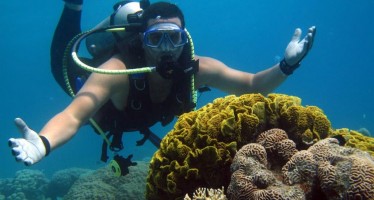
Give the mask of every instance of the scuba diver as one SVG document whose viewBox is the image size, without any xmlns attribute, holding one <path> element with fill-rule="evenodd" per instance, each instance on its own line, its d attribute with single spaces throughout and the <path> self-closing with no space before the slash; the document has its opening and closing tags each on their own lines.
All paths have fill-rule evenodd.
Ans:
<svg viewBox="0 0 374 200">
<path fill-rule="evenodd" d="M 65 0 L 65 6 L 61 17 L 56 29 L 51 48 L 51 60 L 52 72 L 56 80 L 67 93 L 74 97 L 71 103 L 62 111 L 49 120 L 39 133 L 29 128 L 21 118 L 16 118 L 15 123 L 22 134 L 22 138 L 9 138 L 9 145 L 17 161 L 32 165 L 38 162 L 53 150 L 67 142 L 77 133 L 80 128 L 89 122 L 95 129 L 104 138 L 102 160 L 107 161 L 106 151 L 107 145 L 111 150 L 118 151 L 123 148 L 121 139 L 123 133 L 136 130 L 145 136 L 138 142 L 139 146 L 149 139 L 155 146 L 160 146 L 160 138 L 148 129 L 158 122 L 164 126 L 170 123 L 175 117 L 195 109 L 196 103 L 196 90 L 205 86 L 216 88 L 229 94 L 241 95 L 248 93 L 260 93 L 265 95 L 271 92 L 287 79 L 299 66 L 301 62 L 312 47 L 316 31 L 314 26 L 310 27 L 305 37 L 301 39 L 301 30 L 297 28 L 285 51 L 283 60 L 273 66 L 257 73 L 250 73 L 234 69 L 214 58 L 195 55 L 192 39 L 187 30 L 183 13 L 175 4 L 164 2 L 158 2 L 151 4 L 147 1 L 124 1 L 116 4 L 114 13 L 91 31 L 86 33 L 81 33 L 80 26 L 81 11 L 83 0 Z M 85 39 L 87 49 L 92 57 L 88 59 L 77 55 L 77 50 Z M 126 167 L 134 165 L 129 155 L 126 159 L 117 155 L 114 160 L 119 164 L 124 163 L 124 171 L 128 173 Z"/>
</svg>

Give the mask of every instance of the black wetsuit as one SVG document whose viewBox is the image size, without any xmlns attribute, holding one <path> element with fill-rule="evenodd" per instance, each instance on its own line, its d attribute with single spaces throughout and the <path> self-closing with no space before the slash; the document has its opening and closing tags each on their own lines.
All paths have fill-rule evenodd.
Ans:
<svg viewBox="0 0 374 200">
<path fill-rule="evenodd" d="M 64 79 L 63 72 L 63 60 L 64 54 L 66 47 L 73 37 L 80 33 L 81 33 L 81 11 L 78 11 L 70 9 L 65 6 L 55 31 L 52 42 L 50 51 L 51 65 L 51 70 L 54 77 L 57 82 L 61 87 L 64 91 L 68 93 Z M 75 86 L 75 79 L 77 75 L 86 73 L 78 67 L 76 65 L 70 58 L 68 61 L 69 62 L 67 66 L 69 67 L 68 71 L 70 79 L 69 81 Z M 75 88 L 72 89 L 75 90 Z"/>
</svg>

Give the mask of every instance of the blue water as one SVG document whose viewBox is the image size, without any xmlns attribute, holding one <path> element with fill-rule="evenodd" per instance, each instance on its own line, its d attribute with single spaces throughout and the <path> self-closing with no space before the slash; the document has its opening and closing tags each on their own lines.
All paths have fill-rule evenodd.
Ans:
<svg viewBox="0 0 374 200">
<path fill-rule="evenodd" d="M 303 1 L 289 0 L 278 1 L 274 0 L 249 1 L 239 0 L 226 1 L 174 0 L 185 12 L 187 27 L 193 37 L 197 54 L 214 57 L 234 68 L 251 72 L 257 72 L 275 64 L 281 57 L 296 27 L 301 27 L 305 34 L 308 27 L 317 25 L 317 34 L 313 49 L 302 63 L 301 67 L 282 85 L 275 92 L 299 96 L 303 101 L 303 105 L 314 105 L 322 108 L 331 121 L 334 128 L 344 128 L 357 129 L 365 127 L 373 134 L 374 130 L 374 84 L 373 80 L 374 70 L 374 12 L 374 0 L 351 1 L 347 0 L 316 1 L 308 0 Z M 1 12 L 0 17 L 1 32 L 0 55 L 1 60 L 0 71 L 1 78 L 0 129 L 0 178 L 13 177 L 16 171 L 25 168 L 23 164 L 16 163 L 10 153 L 7 143 L 9 137 L 20 136 L 12 122 L 15 117 L 22 117 L 34 130 L 39 131 L 50 118 L 68 105 L 70 99 L 56 84 L 50 72 L 49 48 L 53 32 L 63 6 L 62 1 L 33 0 L 35 1 L 0 1 Z M 90 127 L 84 127 L 69 143 L 54 151 L 43 161 L 28 168 L 43 170 L 48 176 L 58 170 L 72 167 L 95 168 L 105 165 L 99 161 L 101 150 L 101 137 L 95 135 Z M 87 30 L 110 14 L 114 0 L 92 1 L 86 0 L 84 9 L 82 23 L 83 29 Z M 125 149 L 122 155 L 134 154 L 134 160 L 149 159 L 156 149 L 148 142 L 143 147 L 135 147 L 135 141 L 142 137 L 137 133 L 124 135 Z M 215 90 L 200 97 L 199 106 L 225 94 Z M 163 128 L 157 126 L 152 129 L 163 137 L 173 126 Z"/>
</svg>

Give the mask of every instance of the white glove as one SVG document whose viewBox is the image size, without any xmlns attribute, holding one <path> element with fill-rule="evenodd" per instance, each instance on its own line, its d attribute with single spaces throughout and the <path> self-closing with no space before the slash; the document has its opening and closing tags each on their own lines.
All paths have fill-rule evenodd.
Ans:
<svg viewBox="0 0 374 200">
<path fill-rule="evenodd" d="M 312 47 L 314 39 L 316 32 L 316 28 L 317 27 L 314 26 L 310 27 L 306 36 L 300 41 L 300 39 L 302 32 L 300 28 L 296 29 L 292 38 L 285 51 L 284 58 L 281 62 L 280 65 L 281 71 L 287 75 L 288 75 L 292 74 L 294 70 L 298 67 L 299 67 L 300 63 L 302 60 L 307 54 Z"/>
<path fill-rule="evenodd" d="M 48 142 L 44 137 L 42 141 L 42 139 L 36 132 L 30 129 L 22 119 L 16 117 L 15 122 L 17 127 L 22 134 L 24 138 L 10 138 L 8 143 L 12 150 L 12 153 L 15 157 L 18 162 L 24 162 L 25 165 L 31 165 L 36 163 L 46 156 L 47 151 L 45 143 L 46 141 L 49 149 L 50 148 Z"/>
</svg>

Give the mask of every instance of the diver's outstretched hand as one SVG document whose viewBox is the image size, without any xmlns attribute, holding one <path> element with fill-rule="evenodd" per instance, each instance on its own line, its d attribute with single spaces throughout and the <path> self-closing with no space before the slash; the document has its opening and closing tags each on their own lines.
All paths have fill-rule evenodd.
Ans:
<svg viewBox="0 0 374 200">
<path fill-rule="evenodd" d="M 294 33 L 294 34 L 285 51 L 284 57 L 285 58 L 281 61 L 280 66 L 283 72 L 287 75 L 292 74 L 295 69 L 299 66 L 301 61 L 306 56 L 313 45 L 314 38 L 316 34 L 316 28 L 317 27 L 313 26 L 308 29 L 308 32 L 305 37 L 301 40 L 300 39 L 302 32 L 300 28 L 297 28 Z"/>
<path fill-rule="evenodd" d="M 42 159 L 46 154 L 46 148 L 40 136 L 34 131 L 28 127 L 24 121 L 20 118 L 16 118 L 15 120 L 15 124 L 21 133 L 22 134 L 22 138 L 10 138 L 8 142 L 9 147 L 12 149 L 12 154 L 18 162 L 24 162 L 24 164 L 28 166 L 36 163 Z"/>
</svg>

